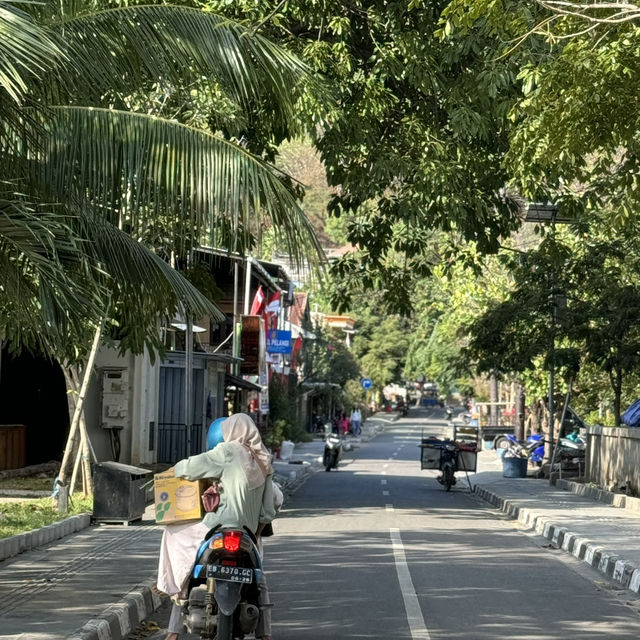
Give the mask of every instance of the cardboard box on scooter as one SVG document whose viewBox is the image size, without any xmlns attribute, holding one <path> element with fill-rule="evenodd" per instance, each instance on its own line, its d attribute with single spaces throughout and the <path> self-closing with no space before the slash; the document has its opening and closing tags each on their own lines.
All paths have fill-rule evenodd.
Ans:
<svg viewBox="0 0 640 640">
<path fill-rule="evenodd" d="M 207 480 L 190 481 L 174 475 L 172 471 L 154 474 L 154 493 L 156 524 L 169 524 L 177 522 L 183 522 L 200 520 L 204 515 L 204 509 L 201 496 L 211 483 Z"/>
</svg>

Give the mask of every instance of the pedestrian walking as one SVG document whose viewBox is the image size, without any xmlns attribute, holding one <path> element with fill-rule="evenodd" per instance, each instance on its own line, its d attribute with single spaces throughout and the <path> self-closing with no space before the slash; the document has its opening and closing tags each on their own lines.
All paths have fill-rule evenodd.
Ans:
<svg viewBox="0 0 640 640">
<path fill-rule="evenodd" d="M 359 436 L 361 432 L 361 422 L 362 418 L 360 410 L 356 406 L 352 412 L 350 417 L 353 435 L 355 436 Z"/>
<path fill-rule="evenodd" d="M 341 435 L 345 435 L 348 433 L 350 424 L 349 419 L 346 414 L 346 412 L 342 412 L 341 417 L 340 415 L 339 426 Z"/>
</svg>

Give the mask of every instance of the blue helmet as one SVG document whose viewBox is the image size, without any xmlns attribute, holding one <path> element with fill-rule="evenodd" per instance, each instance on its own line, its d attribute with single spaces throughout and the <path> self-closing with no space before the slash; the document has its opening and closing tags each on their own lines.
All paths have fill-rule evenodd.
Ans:
<svg viewBox="0 0 640 640">
<path fill-rule="evenodd" d="M 207 450 L 211 450 L 220 443 L 224 440 L 222 432 L 222 424 L 227 418 L 218 418 L 210 424 L 207 435 Z"/>
</svg>

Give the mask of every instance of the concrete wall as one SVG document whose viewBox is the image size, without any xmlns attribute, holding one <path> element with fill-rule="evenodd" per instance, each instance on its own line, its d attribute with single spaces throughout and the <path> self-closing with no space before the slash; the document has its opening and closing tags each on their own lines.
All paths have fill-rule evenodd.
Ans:
<svg viewBox="0 0 640 640">
<path fill-rule="evenodd" d="M 587 431 L 587 477 L 589 481 L 606 488 L 618 488 L 622 485 L 627 485 L 633 495 L 640 495 L 640 475 L 638 471 L 640 467 L 640 428 L 612 428 L 597 426 L 590 426 Z"/>
</svg>

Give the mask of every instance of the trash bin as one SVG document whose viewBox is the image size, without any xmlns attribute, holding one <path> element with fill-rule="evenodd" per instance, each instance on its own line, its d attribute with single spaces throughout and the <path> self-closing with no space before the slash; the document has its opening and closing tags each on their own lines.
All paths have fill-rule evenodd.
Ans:
<svg viewBox="0 0 640 640">
<path fill-rule="evenodd" d="M 522 478 L 526 477 L 527 473 L 528 459 L 519 457 L 503 457 L 503 477 L 512 478 Z"/>
<path fill-rule="evenodd" d="M 292 456 L 295 444 L 291 441 L 286 440 L 281 443 L 280 452 L 280 459 L 285 460 L 289 460 Z"/>
<path fill-rule="evenodd" d="M 94 476 L 94 498 L 93 521 L 112 522 L 127 524 L 133 521 L 141 519 L 146 507 L 146 493 L 144 486 L 149 470 L 115 462 L 103 462 L 96 466 Z"/>
</svg>

